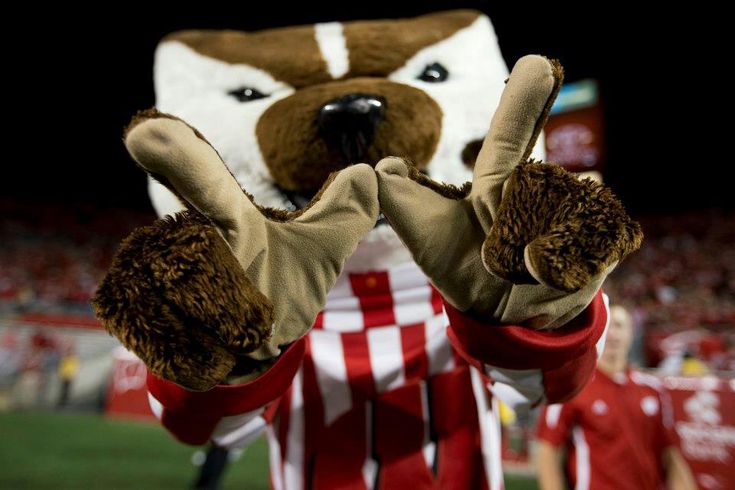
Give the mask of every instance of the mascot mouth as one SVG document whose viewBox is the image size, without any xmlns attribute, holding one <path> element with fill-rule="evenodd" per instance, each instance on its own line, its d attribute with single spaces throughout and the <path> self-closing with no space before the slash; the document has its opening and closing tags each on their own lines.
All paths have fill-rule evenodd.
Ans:
<svg viewBox="0 0 735 490">
<path fill-rule="evenodd" d="M 294 210 L 298 210 L 304 208 L 311 201 L 318 191 L 310 192 L 299 192 L 289 191 L 279 187 L 278 189 L 285 199 L 290 203 Z M 374 226 L 374 229 L 380 226 L 389 224 L 383 213 L 381 211 Z"/>
</svg>

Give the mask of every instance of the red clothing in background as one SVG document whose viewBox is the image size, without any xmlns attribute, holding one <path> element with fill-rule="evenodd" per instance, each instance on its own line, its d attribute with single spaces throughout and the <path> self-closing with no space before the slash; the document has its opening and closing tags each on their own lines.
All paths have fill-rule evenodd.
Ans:
<svg viewBox="0 0 735 490">
<path fill-rule="evenodd" d="M 598 369 L 592 381 L 573 399 L 565 403 L 544 407 L 538 424 L 538 437 L 555 446 L 564 446 L 567 450 L 566 472 L 568 480 L 574 489 L 660 489 L 665 479 L 662 457 L 664 449 L 674 444 L 670 406 L 657 378 L 639 372 L 629 371 L 613 379 Z"/>
</svg>

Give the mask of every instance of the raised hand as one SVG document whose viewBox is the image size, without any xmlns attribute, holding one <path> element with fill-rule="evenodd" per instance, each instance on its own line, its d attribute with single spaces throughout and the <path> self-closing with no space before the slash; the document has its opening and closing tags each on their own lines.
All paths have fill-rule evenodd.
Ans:
<svg viewBox="0 0 735 490">
<path fill-rule="evenodd" d="M 590 180 L 581 180 L 557 166 L 528 161 L 533 146 L 544 125 L 563 78 L 561 65 L 540 56 L 526 56 L 518 61 L 511 74 L 475 165 L 473 181 L 460 188 L 432 181 L 403 159 L 390 157 L 377 165 L 381 209 L 421 267 L 449 303 L 459 310 L 487 316 L 504 323 L 524 324 L 534 328 L 554 328 L 562 325 L 581 312 L 592 299 L 605 278 L 625 255 L 638 248 L 642 237 L 639 225 L 630 220 L 621 204 L 610 190 Z"/>
<path fill-rule="evenodd" d="M 180 119 L 150 110 L 135 117 L 125 134 L 125 145 L 136 162 L 188 204 L 188 211 L 135 231 L 124 243 L 93 301 L 97 313 L 107 328 L 140 357 L 155 374 L 194 390 L 205 390 L 224 380 L 245 354 L 250 359 L 267 360 L 277 356 L 281 348 L 307 333 L 348 257 L 374 225 L 378 216 L 377 182 L 374 170 L 367 165 L 356 165 L 332 175 L 305 209 L 293 213 L 259 208 L 242 189 L 204 137 Z"/>
</svg>

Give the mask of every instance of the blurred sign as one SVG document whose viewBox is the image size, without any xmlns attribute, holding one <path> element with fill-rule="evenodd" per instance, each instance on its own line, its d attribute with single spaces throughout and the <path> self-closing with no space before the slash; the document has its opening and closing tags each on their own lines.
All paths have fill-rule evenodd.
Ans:
<svg viewBox="0 0 735 490">
<path fill-rule="evenodd" d="M 601 172 L 604 165 L 604 146 L 602 113 L 599 103 L 599 94 L 597 82 L 592 79 L 563 85 L 551 111 L 549 120 L 545 128 L 545 142 L 548 161 L 563 166 L 568 170 L 577 172 L 590 171 Z"/>
<path fill-rule="evenodd" d="M 711 376 L 698 378 L 672 377 L 664 377 L 664 384 L 671 397 L 673 409 L 674 426 L 682 454 L 689 464 L 694 474 L 699 488 L 706 490 L 735 489 L 735 409 L 735 380 L 722 379 Z"/>
<path fill-rule="evenodd" d="M 113 354 L 114 361 L 111 380 L 108 393 L 106 411 L 108 415 L 126 418 L 143 419 L 155 419 L 149 406 L 146 379 L 147 372 L 144 363 L 136 356 L 122 347 L 118 347 Z"/>
</svg>

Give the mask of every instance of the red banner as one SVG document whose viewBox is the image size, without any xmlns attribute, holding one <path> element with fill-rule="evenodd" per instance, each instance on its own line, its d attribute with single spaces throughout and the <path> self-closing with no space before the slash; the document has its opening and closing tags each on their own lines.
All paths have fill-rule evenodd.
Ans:
<svg viewBox="0 0 735 490">
<path fill-rule="evenodd" d="M 144 363 L 133 354 L 120 346 L 115 350 L 112 376 L 108 393 L 106 411 L 108 415 L 125 418 L 142 419 L 155 419 L 149 405 L 146 378 L 147 372 Z"/>
<path fill-rule="evenodd" d="M 663 379 L 666 388 L 671 397 L 675 432 L 679 439 L 682 454 L 689 464 L 694 474 L 699 488 L 707 490 L 735 489 L 735 379 L 729 380 L 708 376 L 700 378 L 668 377 Z"/>
</svg>

